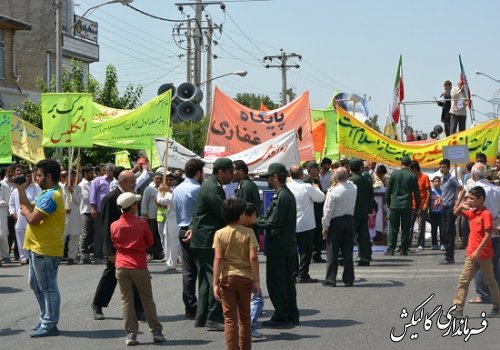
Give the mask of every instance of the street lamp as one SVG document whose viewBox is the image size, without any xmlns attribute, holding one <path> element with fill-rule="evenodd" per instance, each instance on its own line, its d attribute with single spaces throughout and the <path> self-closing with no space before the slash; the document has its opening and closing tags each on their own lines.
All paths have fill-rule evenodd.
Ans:
<svg viewBox="0 0 500 350">
<path fill-rule="evenodd" d="M 479 71 L 475 71 L 475 72 L 477 75 L 481 75 L 485 76 L 494 81 L 498 83 L 500 83 L 500 80 L 498 80 L 490 76 L 489 75 Z"/>
<path fill-rule="evenodd" d="M 472 94 L 472 97 L 476 97 L 482 100 L 491 104 L 493 108 L 493 110 L 494 118 L 498 118 L 500 114 L 500 99 L 496 98 L 489 100 L 486 99 L 476 94 Z"/>
<path fill-rule="evenodd" d="M 205 84 L 207 84 L 206 93 L 206 110 L 205 108 L 206 113 L 210 113 L 211 114 L 212 103 L 211 98 L 212 100 L 212 86 L 211 82 L 216 79 L 232 75 L 236 75 L 241 77 L 245 77 L 248 73 L 247 71 L 235 71 L 228 73 L 217 76 L 199 84 L 199 86 L 201 86 Z"/>
<path fill-rule="evenodd" d="M 56 92 L 61 92 L 62 88 L 62 49 L 62 34 L 61 15 L 60 10 L 62 6 L 62 2 L 59 0 L 55 0 L 55 6 L 56 28 L 56 68 Z M 134 1 L 132 0 L 110 0 L 106 2 L 89 8 L 84 13 L 80 18 L 82 18 L 86 15 L 91 11 L 103 6 L 115 3 L 120 3 L 124 5 L 128 5 Z M 69 33 L 80 21 L 76 23 L 67 30 Z"/>
</svg>

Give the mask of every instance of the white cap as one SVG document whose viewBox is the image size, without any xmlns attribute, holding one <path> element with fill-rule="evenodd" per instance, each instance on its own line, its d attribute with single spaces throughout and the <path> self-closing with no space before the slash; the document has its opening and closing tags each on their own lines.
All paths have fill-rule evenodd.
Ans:
<svg viewBox="0 0 500 350">
<path fill-rule="evenodd" d="M 120 194 L 117 199 L 117 205 L 122 208 L 127 208 L 131 206 L 134 203 L 141 200 L 141 195 L 132 193 L 130 192 L 127 192 Z"/>
</svg>

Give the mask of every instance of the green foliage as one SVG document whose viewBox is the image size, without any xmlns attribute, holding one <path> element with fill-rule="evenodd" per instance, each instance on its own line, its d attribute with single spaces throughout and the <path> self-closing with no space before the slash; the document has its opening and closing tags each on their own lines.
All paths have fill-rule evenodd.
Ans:
<svg viewBox="0 0 500 350">
<path fill-rule="evenodd" d="M 173 124 L 173 134 L 172 138 L 195 153 L 201 156 L 203 155 L 204 148 L 208 131 L 209 117 L 205 117 L 200 121 L 195 123 L 189 122 L 184 122 Z"/>
<path fill-rule="evenodd" d="M 365 122 L 368 126 L 380 133 L 381 133 L 381 131 L 378 124 L 378 115 L 376 114 L 368 118 Z"/>
<path fill-rule="evenodd" d="M 105 80 L 102 85 L 93 77 L 89 74 L 85 76 L 80 61 L 71 60 L 71 71 L 63 69 L 62 84 L 62 88 L 63 92 L 71 92 L 92 93 L 94 101 L 103 105 L 114 108 L 123 109 L 133 109 L 139 106 L 143 89 L 142 86 L 135 87 L 132 85 L 127 86 L 123 95 L 119 96 L 117 72 L 113 65 L 107 65 Z M 89 163 L 96 164 L 108 162 L 114 162 L 114 154 L 117 150 L 99 146 L 95 146 L 92 148 L 81 150 L 81 164 L 85 164 Z M 36 126 L 42 129 L 41 104 L 25 99 L 21 108 L 14 108 L 15 112 L 23 119 Z M 56 83 L 54 78 L 47 84 L 41 80 L 38 81 L 39 86 L 42 93 L 51 92 L 56 92 Z M 138 155 L 138 150 L 129 150 L 134 160 Z M 47 156 L 53 153 L 54 148 L 45 148 Z M 64 165 L 68 161 L 63 159 Z"/>
<path fill-rule="evenodd" d="M 262 102 L 269 110 L 278 109 L 279 105 L 273 102 L 269 96 L 265 95 L 259 95 L 248 93 L 241 93 L 243 94 L 238 94 L 234 100 L 243 105 L 252 109 L 259 110 Z"/>
</svg>

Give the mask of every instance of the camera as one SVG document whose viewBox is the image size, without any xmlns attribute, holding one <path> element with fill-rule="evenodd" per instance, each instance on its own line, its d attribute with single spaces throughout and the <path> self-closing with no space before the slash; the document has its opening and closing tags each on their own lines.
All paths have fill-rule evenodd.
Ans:
<svg viewBox="0 0 500 350">
<path fill-rule="evenodd" d="M 19 185 L 23 184 L 28 181 L 27 180 L 25 176 L 15 176 L 13 180 L 15 184 Z"/>
</svg>

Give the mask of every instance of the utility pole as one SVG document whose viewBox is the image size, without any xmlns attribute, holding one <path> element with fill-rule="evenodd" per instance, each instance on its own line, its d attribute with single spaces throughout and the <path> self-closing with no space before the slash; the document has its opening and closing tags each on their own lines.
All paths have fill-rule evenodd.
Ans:
<svg viewBox="0 0 500 350">
<path fill-rule="evenodd" d="M 56 37 L 55 59 L 56 65 L 55 63 L 56 92 L 62 92 L 62 35 L 61 16 L 61 12 L 60 10 L 62 5 L 60 0 L 55 0 L 55 39 Z"/>
<path fill-rule="evenodd" d="M 196 23 L 194 39 L 194 50 L 195 48 L 194 57 L 194 78 L 193 82 L 195 86 L 199 87 L 201 80 L 201 53 L 202 49 L 201 45 L 202 41 L 202 35 L 203 35 L 201 26 L 202 22 L 202 17 L 203 5 L 202 0 L 196 0 L 195 9 L 195 21 Z"/>
<path fill-rule="evenodd" d="M 191 20 L 188 15 L 187 28 L 186 34 L 187 46 L 187 70 L 186 81 L 191 83 L 193 82 L 192 75 L 192 48 L 191 43 L 192 43 L 191 39 L 192 35 L 192 31 L 191 24 L 192 20 Z"/>
<path fill-rule="evenodd" d="M 272 56 L 265 56 L 263 60 L 264 62 L 268 61 L 272 61 L 274 59 L 278 59 L 281 63 L 277 65 L 273 65 L 267 64 L 264 66 L 267 68 L 277 68 L 281 69 L 282 75 L 282 104 L 283 106 L 287 104 L 287 78 L 286 73 L 289 68 L 297 68 L 301 67 L 297 64 L 289 65 L 287 63 L 288 59 L 293 58 L 298 58 L 299 60 L 303 59 L 301 55 L 294 53 L 288 54 L 281 49 L 280 50 L 280 54 Z"/>
<path fill-rule="evenodd" d="M 206 107 L 205 112 L 208 116 L 211 112 L 212 104 L 211 106 L 212 92 L 212 39 L 213 27 L 211 18 L 207 16 L 207 27 L 208 27 L 206 35 L 207 35 L 207 48 L 206 57 L 207 61 L 206 72 Z"/>
</svg>

